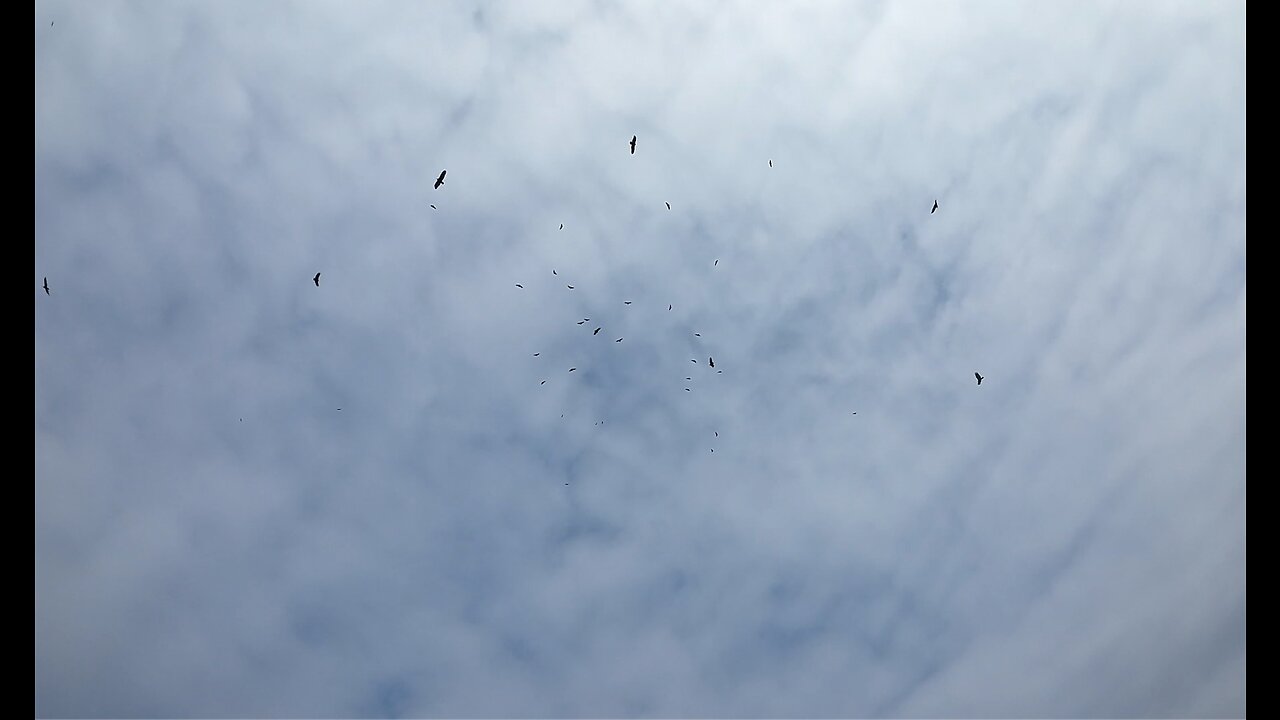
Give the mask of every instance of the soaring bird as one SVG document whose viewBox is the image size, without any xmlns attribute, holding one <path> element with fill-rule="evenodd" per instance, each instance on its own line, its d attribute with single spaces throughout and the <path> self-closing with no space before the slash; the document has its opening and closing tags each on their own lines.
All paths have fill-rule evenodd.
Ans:
<svg viewBox="0 0 1280 720">
<path fill-rule="evenodd" d="M 669 311 L 672 310 L 672 305 L 669 304 Z"/>
<path fill-rule="evenodd" d="M 686 378 L 687 381 L 691 381 L 692 378 L 690 377 L 686 377 Z"/>
<path fill-rule="evenodd" d="M 47 277 L 45 277 L 43 287 L 46 292 L 47 295 L 51 294 L 50 293 L 47 281 Z"/>
<path fill-rule="evenodd" d="M 570 285 L 566 285 L 567 288 L 570 289 L 574 289 L 574 286 Z"/>
<path fill-rule="evenodd" d="M 541 354 L 539 353 L 534 353 L 533 356 L 535 357 L 537 357 Z"/>
<path fill-rule="evenodd" d="M 670 210 L 671 208 L 670 204 L 669 202 L 665 202 L 667 209 Z"/>
<path fill-rule="evenodd" d="M 700 337 L 700 333 L 694 333 L 696 337 Z"/>
<path fill-rule="evenodd" d="M 437 209 L 435 205 L 434 204 L 430 204 L 430 207 L 433 209 Z"/>
<path fill-rule="evenodd" d="M 558 273 L 553 268 L 553 275 L 558 275 Z"/>
<path fill-rule="evenodd" d="M 321 273 L 317 272 L 313 279 L 313 280 L 316 286 L 318 287 L 321 274 Z"/>
<path fill-rule="evenodd" d="M 769 167 L 771 168 L 773 167 L 771 158 L 769 161 Z"/>
<path fill-rule="evenodd" d="M 713 358 L 709 357 L 709 365 L 711 368 L 715 368 Z"/>
<path fill-rule="evenodd" d="M 579 321 L 577 324 L 581 325 L 585 323 L 587 321 L 583 320 L 585 321 Z"/>
<path fill-rule="evenodd" d="M 438 189 L 444 182 L 445 175 L 447 171 L 443 169 L 434 184 L 434 189 Z"/>
<path fill-rule="evenodd" d="M 626 305 L 628 305 L 632 304 L 632 301 L 624 301 L 625 306 Z"/>
<path fill-rule="evenodd" d="M 715 436 L 718 437 L 718 431 L 713 431 L 715 432 Z"/>
<path fill-rule="evenodd" d="M 544 385 L 546 381 L 545 379 L 540 382 L 540 385 Z"/>
<path fill-rule="evenodd" d="M 523 289 L 523 285 L 518 283 L 516 283 L 515 286 L 519 288 Z"/>
<path fill-rule="evenodd" d="M 713 267 L 718 266 L 718 259 L 716 259 L 713 264 Z"/>
<path fill-rule="evenodd" d="M 630 142 L 631 154 L 635 154 L 635 148 L 637 139 L 634 134 Z"/>
<path fill-rule="evenodd" d="M 601 327 L 597 327 L 593 332 L 593 336 L 597 334 L 600 331 Z"/>
<path fill-rule="evenodd" d="M 691 359 L 691 363 L 692 362 L 696 364 L 696 359 Z"/>
<path fill-rule="evenodd" d="M 559 226 L 559 229 L 562 230 L 563 228 L 563 224 L 562 222 Z"/>
<path fill-rule="evenodd" d="M 976 372 L 974 374 L 977 379 L 977 383 L 980 387 L 980 385 L 983 379 L 983 376 L 982 376 Z"/>
<path fill-rule="evenodd" d="M 938 208 L 938 203 L 936 199 L 931 210 L 931 214 L 933 214 Z"/>
<path fill-rule="evenodd" d="M 619 339 L 615 340 L 615 343 L 617 343 L 621 342 L 623 338 L 617 338 Z"/>
<path fill-rule="evenodd" d="M 569 369 L 569 372 L 572 372 L 576 370 L 577 368 L 575 367 L 573 367 Z"/>
</svg>

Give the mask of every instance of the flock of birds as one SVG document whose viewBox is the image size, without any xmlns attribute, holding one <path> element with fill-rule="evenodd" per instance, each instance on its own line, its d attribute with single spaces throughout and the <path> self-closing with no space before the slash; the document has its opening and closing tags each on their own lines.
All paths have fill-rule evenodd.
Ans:
<svg viewBox="0 0 1280 720">
<path fill-rule="evenodd" d="M 445 182 L 446 170 L 442 170 L 434 183 L 433 189 L 438 190 Z M 631 155 L 635 155 L 638 137 L 634 134 L 629 143 Z M 46 295 L 51 295 L 47 276 L 45 276 L 43 286 Z M 320 286 L 321 273 L 317 272 L 313 277 L 313 281 L 316 287 Z M 978 386 L 983 382 L 984 376 L 975 371 L 974 375 Z M 711 369 L 716 368 L 713 356 L 708 356 L 707 364 Z M 935 213 L 940 208 L 936 198 L 929 214 Z M 592 336 L 598 335 L 604 326 L 598 326 L 592 331 Z M 590 322 L 590 318 L 585 318 L 575 323 L 581 325 Z M 575 286 L 571 284 L 566 284 L 567 290 L 574 290 Z M 568 369 L 570 373 L 574 372 L 579 368 L 575 366 Z M 525 289 L 521 283 L 515 283 L 516 288 Z M 545 385 L 548 380 L 543 378 L 538 385 Z M 614 342 L 621 343 L 624 338 L 619 336 Z M 625 300 L 624 305 L 631 305 L 633 301 Z M 671 210 L 670 202 L 665 202 L 667 209 Z M 770 158 L 768 162 L 769 168 L 774 167 Z M 668 311 L 673 310 L 673 304 L 668 304 Z M 697 358 L 690 358 L 692 363 L 697 364 Z M 692 381 L 692 376 L 686 376 L 685 381 Z M 539 357 L 542 353 L 536 352 L 532 356 Z M 692 388 L 685 386 L 685 390 L 690 393 Z M 433 210 L 437 209 L 434 204 L 429 204 Z M 552 275 L 559 275 L 553 268 Z M 701 337 L 701 333 L 694 333 L 696 337 Z M 716 259 L 713 267 L 718 265 L 718 259 Z M 559 227 L 562 231 L 564 227 L 562 222 Z M 723 373 L 723 370 L 716 370 L 717 373 Z M 715 431 L 715 437 L 718 437 L 718 431 Z M 603 424 L 603 419 L 596 424 Z M 710 450 L 714 454 L 714 447 Z M 850 414 L 856 415 L 858 413 L 854 412 Z"/>
</svg>

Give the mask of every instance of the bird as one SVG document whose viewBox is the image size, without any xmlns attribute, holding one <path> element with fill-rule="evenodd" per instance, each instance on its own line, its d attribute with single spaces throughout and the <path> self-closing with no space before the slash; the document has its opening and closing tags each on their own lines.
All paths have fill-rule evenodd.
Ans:
<svg viewBox="0 0 1280 720">
<path fill-rule="evenodd" d="M 931 214 L 933 214 L 938 208 L 938 203 L 936 199 L 931 210 Z"/>
<path fill-rule="evenodd" d="M 540 385 L 545 385 L 546 381 L 545 379 L 541 381 Z"/>
<path fill-rule="evenodd" d="M 696 359 L 691 359 L 691 363 L 692 362 L 696 364 Z"/>
<path fill-rule="evenodd" d="M 438 189 L 444 182 L 445 175 L 448 170 L 442 170 L 439 176 L 436 180 L 434 184 L 434 189 Z"/>
<path fill-rule="evenodd" d="M 617 343 L 621 342 L 623 338 L 617 338 L 619 339 L 615 340 L 615 343 Z"/>
<path fill-rule="evenodd" d="M 597 334 L 600 331 L 601 327 L 597 327 L 593 332 L 593 336 Z"/>
<path fill-rule="evenodd" d="M 981 381 L 982 383 L 983 377 L 979 373 L 975 372 L 974 374 L 977 379 L 977 383 L 980 387 Z"/>
<path fill-rule="evenodd" d="M 718 266 L 718 259 L 716 259 L 713 264 L 713 268 L 715 266 Z"/>
<path fill-rule="evenodd" d="M 569 372 L 572 372 L 576 370 L 578 368 L 574 367 L 571 367 L 569 370 Z"/>
<path fill-rule="evenodd" d="M 534 357 L 538 357 L 540 355 L 540 351 L 539 353 L 534 353 L 533 355 Z"/>
<path fill-rule="evenodd" d="M 338 408 L 335 410 L 340 411 L 342 410 L 342 408 Z"/>
<path fill-rule="evenodd" d="M 634 134 L 630 142 L 631 154 L 634 155 L 637 138 Z"/>
<path fill-rule="evenodd" d="M 689 388 L 685 388 L 686 391 L 691 391 L 691 389 Z"/>
<path fill-rule="evenodd" d="M 519 288 L 523 289 L 523 285 L 518 283 L 516 283 L 515 286 Z"/>
<path fill-rule="evenodd" d="M 769 167 L 771 168 L 773 167 L 771 158 L 769 161 Z"/>
<path fill-rule="evenodd" d="M 686 377 L 687 382 L 688 381 L 690 381 L 693 379 L 690 377 Z"/>
<path fill-rule="evenodd" d="M 672 310 L 672 305 L 669 304 L 669 311 Z"/>
<path fill-rule="evenodd" d="M 694 333 L 696 337 L 700 337 L 700 333 Z"/>
<path fill-rule="evenodd" d="M 567 288 L 570 289 L 574 289 L 574 286 L 570 285 L 566 285 Z"/>
<path fill-rule="evenodd" d="M 580 321 L 576 324 L 581 325 L 583 324 L 587 321 L 583 320 L 585 321 Z"/>
<path fill-rule="evenodd" d="M 714 449 L 713 448 L 709 450 L 711 451 L 709 452 L 714 453 Z"/>
<path fill-rule="evenodd" d="M 590 318 L 585 318 L 584 317 L 583 322 L 589 322 L 590 320 Z"/>
<path fill-rule="evenodd" d="M 559 229 L 562 230 L 563 228 L 563 224 L 562 222 L 559 226 Z"/>
<path fill-rule="evenodd" d="M 715 436 L 718 437 L 718 431 L 713 431 L 715 432 Z"/>
<path fill-rule="evenodd" d="M 625 306 L 626 305 L 628 305 L 632 304 L 632 301 L 624 301 Z"/>
<path fill-rule="evenodd" d="M 553 275 L 558 275 L 557 271 L 554 268 L 553 271 Z"/>
<path fill-rule="evenodd" d="M 665 204 L 668 210 L 672 209 L 669 202 L 665 202 Z"/>
<path fill-rule="evenodd" d="M 430 207 L 433 209 L 437 209 L 435 205 L 434 204 L 430 204 Z"/>
<path fill-rule="evenodd" d="M 856 415 L 857 414 L 856 411 L 851 413 L 852 415 Z"/>
<path fill-rule="evenodd" d="M 711 368 L 715 368 L 713 358 L 709 357 L 709 365 Z"/>
<path fill-rule="evenodd" d="M 718 374 L 722 374 L 723 371 L 721 370 L 717 370 L 717 371 Z"/>
<path fill-rule="evenodd" d="M 321 273 L 317 272 L 313 279 L 313 281 L 318 288 L 319 284 L 319 280 L 321 275 Z"/>
<path fill-rule="evenodd" d="M 45 277 L 43 287 L 47 295 L 51 294 L 50 293 L 49 287 L 47 281 L 47 277 Z"/>
</svg>

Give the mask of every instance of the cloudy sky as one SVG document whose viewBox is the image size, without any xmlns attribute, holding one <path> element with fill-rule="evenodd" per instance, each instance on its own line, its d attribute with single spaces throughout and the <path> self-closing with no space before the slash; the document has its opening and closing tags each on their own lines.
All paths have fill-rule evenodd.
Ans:
<svg viewBox="0 0 1280 720">
<path fill-rule="evenodd" d="M 39 716 L 1243 717 L 1245 694 L 1245 8 L 1243 2 L 630 1 L 392 2 L 48 2 L 35 4 L 35 700 Z"/>
</svg>

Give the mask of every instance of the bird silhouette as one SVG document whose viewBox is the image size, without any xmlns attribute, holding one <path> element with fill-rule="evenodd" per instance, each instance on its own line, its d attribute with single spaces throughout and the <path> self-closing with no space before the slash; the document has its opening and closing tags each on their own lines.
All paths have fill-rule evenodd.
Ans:
<svg viewBox="0 0 1280 720">
<path fill-rule="evenodd" d="M 696 364 L 696 359 L 691 359 L 691 363 L 692 362 Z"/>
<path fill-rule="evenodd" d="M 515 286 L 519 288 L 523 289 L 523 285 L 518 283 L 516 283 Z"/>
<path fill-rule="evenodd" d="M 977 379 L 977 383 L 980 387 L 982 381 L 984 378 L 979 373 L 975 372 L 975 376 Z"/>
<path fill-rule="evenodd" d="M 619 343 L 621 342 L 623 338 L 617 338 L 619 339 L 615 340 L 615 343 Z"/>
<path fill-rule="evenodd" d="M 630 142 L 631 154 L 634 155 L 635 151 L 636 143 L 637 139 L 634 134 Z"/>
<path fill-rule="evenodd" d="M 672 305 L 669 304 L 669 311 L 672 310 Z"/>
<path fill-rule="evenodd" d="M 51 294 L 50 293 L 49 287 L 47 281 L 47 277 L 45 277 L 43 287 L 47 295 Z"/>
<path fill-rule="evenodd" d="M 569 372 L 572 372 L 576 370 L 578 368 L 574 367 L 571 367 L 569 370 Z"/>
<path fill-rule="evenodd" d="M 713 267 L 718 266 L 718 260 L 717 258 L 713 264 Z"/>
<path fill-rule="evenodd" d="M 712 358 L 710 356 L 709 359 L 709 366 L 712 368 L 714 368 L 714 362 Z"/>
<path fill-rule="evenodd" d="M 445 175 L 447 171 L 443 169 L 440 174 L 436 180 L 434 184 L 434 189 L 438 189 L 444 182 Z"/>
<path fill-rule="evenodd" d="M 574 289 L 574 286 L 570 285 L 566 285 L 567 288 L 570 289 Z"/>
<path fill-rule="evenodd" d="M 938 203 L 936 199 L 931 210 L 931 214 L 933 214 L 938 208 Z"/>
<path fill-rule="evenodd" d="M 587 321 L 583 320 L 585 321 L 580 321 L 576 324 L 581 325 L 583 324 Z"/>
<path fill-rule="evenodd" d="M 540 385 L 545 385 L 546 381 L 545 379 L 541 381 Z"/>
<path fill-rule="evenodd" d="M 553 275 L 558 275 L 558 273 L 553 268 Z"/>
<path fill-rule="evenodd" d="M 672 209 L 669 202 L 665 202 L 665 204 L 668 210 Z"/>
<path fill-rule="evenodd" d="M 597 327 L 593 332 L 593 335 L 597 335 L 601 328 L 602 327 Z"/>
<path fill-rule="evenodd" d="M 321 273 L 317 272 L 313 279 L 313 281 L 318 288 L 319 284 L 319 280 L 321 275 Z"/>
<path fill-rule="evenodd" d="M 688 381 L 690 381 L 693 379 L 690 377 L 686 377 L 687 382 Z"/>
<path fill-rule="evenodd" d="M 433 209 L 437 209 L 435 205 L 434 204 L 430 204 L 430 207 Z"/>
<path fill-rule="evenodd" d="M 540 353 L 534 353 L 533 356 L 536 357 L 540 356 Z"/>
<path fill-rule="evenodd" d="M 559 226 L 559 229 L 562 230 L 563 228 L 563 224 L 562 222 Z"/>
<path fill-rule="evenodd" d="M 769 167 L 771 168 L 773 167 L 771 158 L 769 161 Z"/>
<path fill-rule="evenodd" d="M 632 304 L 632 301 L 624 301 L 625 306 L 626 305 L 628 305 Z"/>
<path fill-rule="evenodd" d="M 696 337 L 700 337 L 700 333 L 694 333 Z"/>
<path fill-rule="evenodd" d="M 715 436 L 718 437 L 718 431 L 715 431 Z"/>
</svg>

